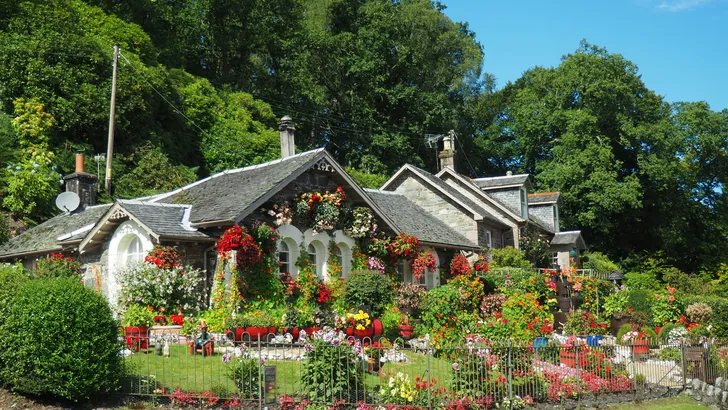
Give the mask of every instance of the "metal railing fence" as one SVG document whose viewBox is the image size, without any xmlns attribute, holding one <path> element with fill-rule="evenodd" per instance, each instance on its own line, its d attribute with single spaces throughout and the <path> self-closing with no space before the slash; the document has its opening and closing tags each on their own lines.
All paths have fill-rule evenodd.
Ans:
<svg viewBox="0 0 728 410">
<path fill-rule="evenodd" d="M 292 335 L 243 335 L 242 340 L 232 341 L 223 335 L 213 335 L 213 341 L 203 346 L 195 346 L 194 338 L 171 334 L 145 334 L 126 339 L 130 344 L 129 354 L 125 359 L 128 369 L 122 393 L 145 400 L 211 407 L 243 405 L 261 408 L 274 406 L 292 410 L 296 403 L 363 406 L 402 405 L 423 408 L 437 408 L 455 404 L 477 404 L 484 408 L 564 401 L 618 394 L 631 394 L 657 387 L 684 388 L 693 378 L 712 383 L 719 377 L 728 377 L 728 345 L 707 342 L 697 346 L 639 341 L 624 346 L 605 339 L 595 346 L 583 345 L 566 347 L 550 341 L 544 345 L 515 343 L 509 340 L 497 342 L 465 342 L 460 346 L 434 348 L 425 340 L 408 342 L 349 338 L 344 341 L 292 342 Z"/>
</svg>

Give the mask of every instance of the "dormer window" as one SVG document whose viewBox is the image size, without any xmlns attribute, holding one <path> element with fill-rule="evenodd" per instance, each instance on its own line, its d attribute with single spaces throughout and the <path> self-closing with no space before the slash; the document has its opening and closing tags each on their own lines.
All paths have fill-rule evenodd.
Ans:
<svg viewBox="0 0 728 410">
<path fill-rule="evenodd" d="M 521 215 L 524 219 L 528 219 L 528 204 L 527 197 L 528 197 L 527 193 L 526 188 L 522 188 L 520 189 L 521 203 Z"/>
</svg>

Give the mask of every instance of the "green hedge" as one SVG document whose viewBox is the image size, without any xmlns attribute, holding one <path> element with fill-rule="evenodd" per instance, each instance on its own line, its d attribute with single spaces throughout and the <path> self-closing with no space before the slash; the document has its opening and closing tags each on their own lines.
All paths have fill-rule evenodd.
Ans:
<svg viewBox="0 0 728 410">
<path fill-rule="evenodd" d="M 117 338 L 117 325 L 107 303 L 102 296 L 86 288 L 76 279 L 40 279 L 29 281 L 20 288 L 6 319 L 0 328 L 0 362 L 5 364 L 0 370 L 0 378 L 17 391 L 44 396 L 55 396 L 77 401 L 89 398 L 100 392 L 114 390 L 122 376 L 122 361 L 119 355 L 122 345 Z"/>
<path fill-rule="evenodd" d="M 351 309 L 359 309 L 360 307 L 369 306 L 371 315 L 375 318 L 380 318 L 387 306 L 393 303 L 394 297 L 393 283 L 388 276 L 383 275 L 376 271 L 355 271 L 350 274 L 345 283 L 345 301 L 347 306 Z"/>
</svg>

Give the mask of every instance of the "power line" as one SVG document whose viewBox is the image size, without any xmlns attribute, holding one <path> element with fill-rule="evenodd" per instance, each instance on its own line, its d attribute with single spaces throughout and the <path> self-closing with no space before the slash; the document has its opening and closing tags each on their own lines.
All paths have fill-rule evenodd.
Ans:
<svg viewBox="0 0 728 410">
<path fill-rule="evenodd" d="M 130 61 L 120 52 L 118 53 L 134 71 L 137 75 L 143 79 L 169 106 L 173 108 L 173 110 L 179 114 L 187 120 L 203 134 L 207 133 L 192 120 L 188 117 L 177 107 L 162 94 L 142 73 L 138 71 Z"/>
<path fill-rule="evenodd" d="M 477 177 L 477 174 L 466 153 L 463 146 L 458 137 L 456 133 L 453 131 L 454 136 L 456 141 L 460 146 L 461 151 L 463 152 L 463 156 L 464 156 L 467 162 L 470 167 L 473 174 L 472 175 L 473 177 Z"/>
</svg>

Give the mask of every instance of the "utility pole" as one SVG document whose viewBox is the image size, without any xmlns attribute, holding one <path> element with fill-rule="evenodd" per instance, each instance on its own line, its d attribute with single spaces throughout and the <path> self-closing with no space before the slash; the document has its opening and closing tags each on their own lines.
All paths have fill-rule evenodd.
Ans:
<svg viewBox="0 0 728 410">
<path fill-rule="evenodd" d="M 114 131 L 115 123 L 115 112 L 117 80 L 119 45 L 115 43 L 114 48 L 113 65 L 112 88 L 111 93 L 110 114 L 108 132 L 107 158 L 105 181 L 105 189 L 107 194 L 111 195 L 112 160 L 113 152 Z"/>
</svg>

